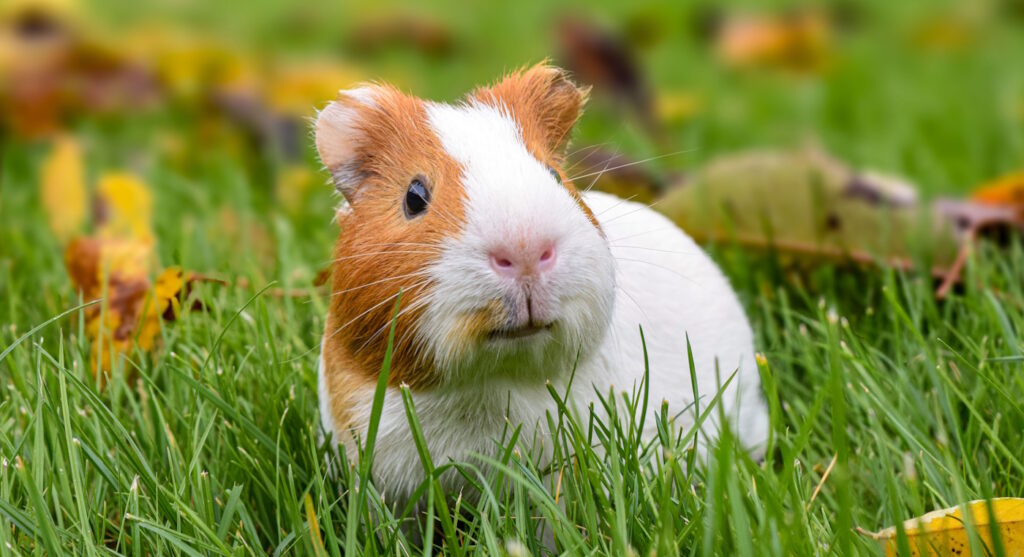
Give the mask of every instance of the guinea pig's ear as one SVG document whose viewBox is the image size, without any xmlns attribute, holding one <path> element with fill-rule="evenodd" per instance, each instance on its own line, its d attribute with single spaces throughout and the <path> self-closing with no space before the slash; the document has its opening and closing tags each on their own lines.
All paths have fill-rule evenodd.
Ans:
<svg viewBox="0 0 1024 557">
<path fill-rule="evenodd" d="M 520 124 L 526 141 L 537 141 L 552 155 L 559 156 L 567 144 L 573 126 L 578 119 L 587 100 L 590 88 L 581 88 L 571 81 L 566 71 L 542 62 L 529 68 L 513 72 L 494 85 L 476 90 L 472 95 L 478 101 L 501 106 L 510 111 Z"/>
<path fill-rule="evenodd" d="M 361 180 L 360 173 L 361 148 L 366 138 L 367 117 L 377 106 L 377 97 L 381 87 L 374 85 L 366 85 L 358 88 L 340 91 L 337 100 L 330 102 L 318 115 L 315 125 L 315 142 L 320 159 L 329 171 L 336 187 L 350 202 L 355 196 L 355 191 Z"/>
</svg>

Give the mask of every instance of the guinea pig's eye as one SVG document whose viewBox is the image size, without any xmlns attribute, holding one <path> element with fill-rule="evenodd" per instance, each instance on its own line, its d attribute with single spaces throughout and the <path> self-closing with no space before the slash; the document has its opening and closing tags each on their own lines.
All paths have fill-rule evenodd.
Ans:
<svg viewBox="0 0 1024 557">
<path fill-rule="evenodd" d="M 419 177 L 411 181 L 406 193 L 404 203 L 404 209 L 407 220 L 414 218 L 425 212 L 430 202 L 430 192 Z"/>
<path fill-rule="evenodd" d="M 552 167 L 548 167 L 548 170 L 557 183 L 562 184 L 562 180 L 561 175 L 556 169 Z"/>
</svg>

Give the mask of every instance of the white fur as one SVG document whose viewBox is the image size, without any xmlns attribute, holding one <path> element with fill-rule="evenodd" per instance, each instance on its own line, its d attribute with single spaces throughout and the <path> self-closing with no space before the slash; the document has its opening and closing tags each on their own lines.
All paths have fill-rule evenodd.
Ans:
<svg viewBox="0 0 1024 557">
<path fill-rule="evenodd" d="M 419 330 L 420 338 L 450 381 L 478 383 L 502 375 L 537 378 L 538 373 L 550 374 L 553 367 L 566 368 L 579 349 L 589 352 L 600 341 L 610 317 L 614 288 L 614 270 L 607 246 L 567 190 L 556 183 L 549 170 L 527 151 L 513 118 L 485 103 L 457 106 L 435 104 L 428 107 L 429 118 L 447 152 L 465 168 L 462 180 L 466 195 L 466 221 L 462 234 L 447 241 L 441 259 L 430 271 L 435 284 Z M 527 346 L 488 346 L 467 352 L 464 347 L 450 342 L 447 332 L 457 325 L 459 317 L 497 300 L 505 307 L 507 326 L 514 327 L 528 320 L 526 289 L 498 275 L 490 268 L 489 253 L 492 248 L 533 246 L 553 241 L 557 254 L 555 269 L 528 284 L 535 321 L 559 320 L 560 326 L 553 332 L 555 342 L 537 343 Z"/>
<path fill-rule="evenodd" d="M 545 415 L 556 413 L 545 382 L 564 390 L 578 353 L 579 357 L 570 399 L 577 408 L 585 409 L 611 388 L 632 393 L 644 373 L 644 348 L 638 330 L 643 326 L 650 369 L 650 401 L 645 436 L 656 435 L 654 415 L 666 400 L 679 428 L 691 426 L 693 396 L 687 356 L 686 334 L 693 348 L 701 408 L 706 408 L 723 383 L 736 373 L 721 402 L 742 443 L 756 451 L 767 439 L 768 421 L 756 367 L 750 326 L 728 281 L 701 248 L 663 216 L 646 207 L 602 193 L 586 193 L 585 200 L 599 220 L 604 236 L 592 225 L 574 199 L 525 148 L 513 119 L 503 111 L 479 103 L 461 106 L 429 105 L 428 115 L 446 150 L 463 165 L 467 202 L 465 229 L 443 247 L 443 255 L 430 271 L 436 284 L 416 334 L 444 370 L 447 381 L 437 388 L 413 392 L 413 400 L 435 464 L 471 460 L 473 454 L 495 455 L 496 443 L 522 423 L 521 443 L 542 455 L 548 447 Z M 551 275 L 530 285 L 539 312 L 557 321 L 551 332 L 521 343 L 485 343 L 467 348 L 450 342 L 448 334 L 459 316 L 497 299 L 504 301 L 511 322 L 521 318 L 520 288 L 502 280 L 488 268 L 487 250 L 497 242 L 528 242 L 554 238 L 559 258 Z M 403 500 L 422 482 L 422 468 L 413 443 L 399 392 L 388 389 L 377 439 L 374 470 L 377 486 L 392 498 Z M 321 364 L 321 413 L 325 431 L 334 431 L 327 405 Z M 354 399 L 365 401 L 354 413 L 368 418 L 373 392 L 369 386 Z M 449 489 L 461 489 L 463 482 L 455 473 L 441 477 Z M 717 411 L 704 429 L 709 435 L 717 431 Z"/>
</svg>

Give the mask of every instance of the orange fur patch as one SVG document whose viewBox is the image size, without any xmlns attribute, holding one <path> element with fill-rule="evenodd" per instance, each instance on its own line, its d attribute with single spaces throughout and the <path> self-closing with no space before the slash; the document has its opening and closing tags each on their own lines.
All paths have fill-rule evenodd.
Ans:
<svg viewBox="0 0 1024 557">
<path fill-rule="evenodd" d="M 358 190 L 351 200 L 351 211 L 339 213 L 340 235 L 336 245 L 331 298 L 323 348 L 325 369 L 336 424 L 342 427 L 352 418 L 344 411 L 355 402 L 346 398 L 357 386 L 376 381 L 386 350 L 396 295 L 402 290 L 401 312 L 397 321 L 389 384 L 419 388 L 433 383 L 433 376 L 418 347 L 413 329 L 423 310 L 424 296 L 431 286 L 425 271 L 440 255 L 441 241 L 458 233 L 465 219 L 460 165 L 447 154 L 428 122 L 424 102 L 389 87 L 375 86 L 373 105 L 358 105 L 357 131 L 359 138 L 353 171 L 362 181 L 354 187 Z M 420 177 L 431 191 L 431 203 L 424 215 L 410 220 L 404 215 L 403 202 L 411 180 Z"/>
<path fill-rule="evenodd" d="M 457 358 L 469 350 L 472 344 L 491 331 L 502 326 L 507 319 L 505 307 L 501 300 L 495 299 L 486 306 L 458 316 L 457 323 L 448 333 L 447 345 L 451 347 Z"/>
<path fill-rule="evenodd" d="M 429 123 L 424 102 L 387 86 L 369 86 L 371 102 L 367 102 L 365 89 L 358 98 L 342 96 L 337 102 L 352 113 L 351 127 L 342 138 L 328 125 L 317 128 L 317 146 L 326 164 L 340 163 L 330 170 L 352 181 L 342 185 L 352 209 L 337 214 L 341 230 L 335 250 L 331 298 L 323 345 L 324 373 L 331 399 L 331 413 L 342 440 L 351 438 L 346 428 L 359 427 L 351 410 L 360 394 L 375 383 L 385 354 L 396 295 L 402 290 L 402 301 L 396 328 L 389 382 L 392 387 L 404 383 L 415 389 L 435 385 L 437 376 L 416 342 L 415 327 L 424 310 L 425 296 L 431 286 L 425 272 L 440 255 L 442 241 L 458 233 L 465 219 L 462 167 L 447 153 Z M 506 108 L 519 124 L 527 148 L 538 160 L 562 173 L 562 183 L 599 231 L 597 219 L 560 168 L 569 134 L 584 105 L 588 91 L 577 88 L 560 70 L 542 64 L 513 74 L 491 87 L 477 90 L 473 95 L 479 101 Z M 461 337 L 458 345 L 466 345 L 493 325 L 499 308 L 490 308 L 466 316 L 452 333 Z M 411 180 L 421 177 L 431 191 L 431 202 L 425 214 L 409 221 L 404 215 L 403 201 Z"/>
<path fill-rule="evenodd" d="M 471 94 L 473 98 L 490 105 L 507 109 L 518 124 L 526 147 L 538 160 L 556 170 L 562 178 L 562 185 L 567 189 L 596 228 L 601 229 L 595 216 L 583 200 L 578 191 L 561 169 L 572 128 L 578 119 L 588 98 L 589 88 L 578 88 L 561 69 L 541 63 L 528 68 L 513 72 L 494 85 L 478 89 Z"/>
</svg>

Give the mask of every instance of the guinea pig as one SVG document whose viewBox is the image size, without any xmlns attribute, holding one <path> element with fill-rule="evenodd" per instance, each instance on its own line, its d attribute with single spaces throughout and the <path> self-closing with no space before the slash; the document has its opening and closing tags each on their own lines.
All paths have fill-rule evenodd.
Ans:
<svg viewBox="0 0 1024 557">
<path fill-rule="evenodd" d="M 557 407 L 546 385 L 553 384 L 579 409 L 601 408 L 597 395 L 638 389 L 649 361 L 650 418 L 644 421 L 647 438 L 657 435 L 654 414 L 665 400 L 680 429 L 692 427 L 694 398 L 687 352 L 687 336 L 692 347 L 701 409 L 721 391 L 721 411 L 712 411 L 702 430 L 711 437 L 720 429 L 719 415 L 725 416 L 742 444 L 752 451 L 764 450 L 769 424 L 755 360 L 751 327 L 728 280 L 706 254 L 673 223 L 650 208 L 602 193 L 577 190 L 562 163 L 570 134 L 589 92 L 576 86 L 561 69 L 542 64 L 511 73 L 493 85 L 477 89 L 456 105 L 421 100 L 387 85 L 371 84 L 343 91 L 317 115 L 314 137 L 320 158 L 346 201 L 336 215 L 341 231 L 335 248 L 331 295 L 319 362 L 319 400 L 323 428 L 354 457 L 356 441 L 365 437 L 398 296 L 401 291 L 386 394 L 375 445 L 372 473 L 376 486 L 392 501 L 406 501 L 424 478 L 399 389 L 407 384 L 434 463 L 471 461 L 473 455 L 494 455 L 508 425 L 522 426 L 520 439 L 542 439 Z M 441 477 L 446 489 L 461 490 L 463 478 L 454 473 Z"/>
</svg>

